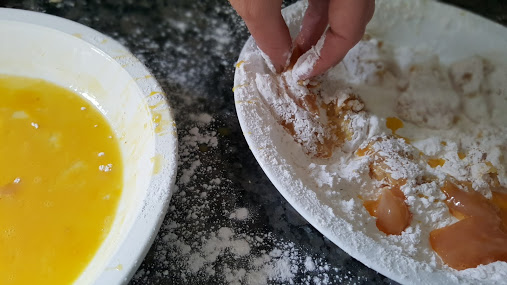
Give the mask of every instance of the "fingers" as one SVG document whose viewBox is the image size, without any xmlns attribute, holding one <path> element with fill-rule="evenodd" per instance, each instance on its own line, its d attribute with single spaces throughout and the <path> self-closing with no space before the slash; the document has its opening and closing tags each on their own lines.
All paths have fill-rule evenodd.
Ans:
<svg viewBox="0 0 507 285">
<path fill-rule="evenodd" d="M 309 5 L 304 17 L 302 28 L 295 42 L 296 44 L 292 61 L 296 61 L 302 53 L 309 51 L 298 60 L 294 70 L 298 64 L 301 68 L 296 74 L 302 79 L 310 78 L 321 74 L 341 61 L 350 49 L 362 38 L 367 24 L 373 15 L 375 4 L 374 0 L 309 0 Z M 281 72 L 287 64 L 291 53 L 291 38 L 287 27 L 281 13 L 281 6 L 282 0 L 229 0 L 231 4 L 243 19 L 260 49 L 269 57 L 277 72 Z M 313 48 L 326 28 L 329 23 L 329 28 L 326 32 L 324 41 L 319 43 L 319 48 Z"/>
<path fill-rule="evenodd" d="M 300 75 L 300 79 L 307 79 L 319 75 L 323 73 L 340 62 L 354 45 L 357 44 L 364 34 L 366 26 L 372 17 L 374 12 L 374 0 L 330 0 L 329 7 L 329 28 L 326 32 L 324 42 L 322 47 L 313 58 L 316 59 L 312 69 L 308 69 L 309 73 Z"/>
<path fill-rule="evenodd" d="M 258 47 L 269 57 L 277 72 L 281 72 L 287 64 L 291 53 L 292 46 L 292 42 L 288 28 L 281 14 L 281 8 L 282 0 L 229 0 L 231 4 L 245 22 Z"/>
<path fill-rule="evenodd" d="M 325 30 L 328 24 L 328 12 L 329 0 L 309 0 L 309 4 L 307 8 L 302 22 L 301 29 L 295 41 L 295 45 L 293 50 L 288 68 L 293 68 L 293 67 L 301 55 L 308 51 L 311 47 L 315 45 Z"/>
<path fill-rule="evenodd" d="M 296 45 L 302 53 L 304 53 L 317 43 L 319 39 L 324 32 L 328 24 L 328 16 L 329 0 L 309 0 L 309 4 L 304 16 L 302 23 L 302 27 L 296 39 Z"/>
</svg>

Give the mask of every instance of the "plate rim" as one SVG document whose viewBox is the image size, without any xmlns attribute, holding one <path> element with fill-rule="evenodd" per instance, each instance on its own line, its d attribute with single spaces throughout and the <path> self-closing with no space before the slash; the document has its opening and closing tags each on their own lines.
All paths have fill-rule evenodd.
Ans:
<svg viewBox="0 0 507 285">
<path fill-rule="evenodd" d="M 286 190 L 287 186 L 276 174 L 284 170 L 284 166 L 279 163 L 275 165 L 271 161 L 267 161 L 266 157 L 279 156 L 274 148 L 265 148 L 260 151 L 259 145 L 254 138 L 254 133 L 250 128 L 250 122 L 252 118 L 245 115 L 249 112 L 258 117 L 260 112 L 244 106 L 242 99 L 243 94 L 247 92 L 242 88 L 237 88 L 234 93 L 236 111 L 241 128 L 248 145 L 259 165 L 274 186 L 293 208 L 321 233 L 353 258 L 359 261 L 366 266 L 395 281 L 404 284 L 435 284 L 435 282 L 445 282 L 442 284 L 461 284 L 462 280 L 456 275 L 443 270 L 436 270 L 429 272 L 420 266 L 404 266 L 405 274 L 401 275 L 396 273 L 391 269 L 378 262 L 371 262 L 364 253 L 348 245 L 320 221 L 313 216 L 302 204 L 291 191 Z M 431 0 L 422 0 L 417 2 L 421 5 L 431 5 L 437 8 L 457 13 L 474 23 L 480 22 L 492 29 L 494 33 L 507 34 L 507 28 L 500 24 L 469 11 L 460 8 L 456 6 Z M 244 54 L 249 49 L 255 47 L 255 40 L 250 36 L 244 45 L 237 60 L 238 64 L 245 61 Z M 285 8 L 282 12 L 285 16 L 297 9 L 305 9 L 299 6 L 307 5 L 307 0 L 301 0 Z M 240 76 L 237 71 L 239 67 L 237 67 L 234 78 L 234 86 L 240 87 L 247 86 Z M 257 136 L 264 140 L 273 141 L 271 138 L 257 134 Z M 342 218 L 337 216 L 337 222 L 343 222 L 350 224 Z M 393 0 L 377 0 L 377 2 L 387 2 Z M 324 206 L 320 203 L 315 203 L 322 208 Z M 418 260 L 416 265 L 423 265 Z M 479 280 L 465 280 L 469 282 L 477 281 Z M 402 0 L 392 2 L 402 3 Z M 262 134 L 266 135 L 264 129 Z"/>
</svg>

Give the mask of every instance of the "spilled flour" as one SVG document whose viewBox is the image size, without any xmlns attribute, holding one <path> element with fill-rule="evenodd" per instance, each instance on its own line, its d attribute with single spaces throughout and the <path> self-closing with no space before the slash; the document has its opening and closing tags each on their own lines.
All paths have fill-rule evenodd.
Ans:
<svg viewBox="0 0 507 285">
<path fill-rule="evenodd" d="M 166 217 L 150 251 L 129 284 L 136 285 L 165 284 L 362 284 L 369 282 L 390 284 L 390 280 L 365 267 L 324 238 L 296 212 L 285 201 L 262 173 L 246 145 L 234 111 L 233 95 L 231 90 L 234 65 L 239 49 L 244 43 L 247 33 L 242 21 L 226 0 L 219 3 L 201 1 L 183 2 L 178 5 L 167 5 L 161 2 L 156 6 L 165 17 L 155 24 L 147 20 L 138 20 L 134 29 L 125 31 L 125 40 L 119 40 L 134 50 L 137 57 L 147 64 L 167 92 L 171 104 L 175 112 L 178 130 L 179 160 L 176 190 L 172 197 Z M 143 9 L 130 9 L 130 13 L 138 11 L 141 19 L 147 16 Z M 157 2 L 137 2 L 132 5 L 150 5 Z"/>
<path fill-rule="evenodd" d="M 154 283 L 152 275 L 158 276 L 162 280 L 168 279 L 178 283 L 189 284 L 216 283 L 221 284 L 335 284 L 352 283 L 362 280 L 340 269 L 332 267 L 325 257 L 313 254 L 301 247 L 255 225 L 257 207 L 249 207 L 230 205 L 228 197 L 239 197 L 237 193 L 231 192 L 230 181 L 226 175 L 217 173 L 217 162 L 209 162 L 205 154 L 216 150 L 224 130 L 216 130 L 215 121 L 208 113 L 197 113 L 190 116 L 193 123 L 185 130 L 186 134 L 180 140 L 180 174 L 177 184 L 179 189 L 174 195 L 168 214 L 174 218 L 162 225 L 160 238 L 155 241 L 153 253 L 158 268 L 141 268 L 133 278 L 133 284 L 144 284 L 149 281 Z"/>
<path fill-rule="evenodd" d="M 312 63 L 296 64 L 298 71 L 288 71 L 279 75 L 270 72 L 252 40 L 247 43 L 238 62 L 235 84 L 236 103 L 245 135 L 256 157 L 282 194 L 315 226 L 353 256 L 392 278 L 409 283 L 447 283 L 474 284 L 478 282 L 497 284 L 504 282 L 507 275 L 507 263 L 499 261 L 459 271 L 447 266 L 430 246 L 430 232 L 457 223 L 457 219 L 450 214 L 442 188 L 447 180 L 467 184 L 472 190 L 491 200 L 493 191 L 507 192 L 507 85 L 507 65 L 490 58 L 472 54 L 444 62 L 430 49 L 399 46 L 369 33 L 352 49 L 342 62 L 322 77 L 301 83 L 295 75 Z M 385 234 L 378 225 L 378 220 L 367 211 L 366 202 L 377 201 L 394 187 L 403 198 L 402 202 L 408 207 L 407 224 L 394 234 Z M 285 15 L 291 31 L 295 35 L 305 5 L 304 1 L 292 7 Z M 405 8 L 409 11 L 418 11 L 417 3 L 401 7 L 386 1 L 379 3 L 376 14 L 388 14 L 391 8 Z M 373 20 L 373 26 L 382 24 Z"/>
</svg>

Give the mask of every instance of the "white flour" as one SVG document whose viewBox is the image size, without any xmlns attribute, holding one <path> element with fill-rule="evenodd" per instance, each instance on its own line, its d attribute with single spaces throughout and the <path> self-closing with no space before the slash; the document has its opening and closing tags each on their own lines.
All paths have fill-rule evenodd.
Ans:
<svg viewBox="0 0 507 285">
<path fill-rule="evenodd" d="M 478 56 L 470 56 L 446 66 L 441 63 L 436 55 L 405 47 L 393 47 L 387 42 L 367 36 L 347 56 L 342 63 L 315 82 L 306 82 L 308 88 L 295 80 L 291 70 L 279 76 L 270 72 L 256 48 L 248 42 L 242 53 L 236 75 L 236 102 L 243 129 L 248 130 L 247 139 L 254 153 L 279 189 L 295 205 L 311 216 L 324 232 L 332 232 L 338 243 L 370 265 L 376 264 L 404 280 L 424 283 L 434 279 L 411 280 L 408 272 L 433 272 L 435 278 L 443 277 L 450 282 L 473 284 L 477 282 L 502 283 L 507 277 L 507 262 L 498 262 L 457 272 L 444 264 L 429 245 L 429 232 L 455 222 L 444 202 L 445 196 L 440 189 L 447 177 L 472 182 L 474 190 L 490 198 L 492 184 L 507 187 L 507 162 L 504 155 L 507 149 L 507 68 L 490 62 Z M 393 179 L 408 181 L 401 187 L 413 217 L 411 224 L 401 235 L 385 235 L 376 228 L 374 219 L 362 205 L 364 200 L 378 197 L 379 182 L 370 178 L 370 164 L 379 157 L 386 168 L 382 171 Z M 315 107 L 305 99 L 307 95 L 317 92 L 324 103 L 335 102 L 339 106 L 347 106 L 351 111 L 344 112 L 347 127 L 353 134 L 327 159 L 319 158 L 321 151 L 318 146 L 331 136 L 325 126 L 331 121 L 321 107 Z M 403 120 L 403 127 L 395 131 L 400 138 L 393 137 L 385 122 L 389 116 Z M 288 12 L 286 19 L 295 33 L 294 24 L 302 11 L 301 6 Z M 357 150 L 366 147 L 370 142 L 376 155 L 358 156 L 353 153 Z M 313 64 L 303 61 L 294 72 L 300 74 Z M 282 128 L 280 122 L 289 122 L 289 127 Z M 430 166 L 431 161 L 440 163 Z"/>
<path fill-rule="evenodd" d="M 163 270 L 152 272 L 140 269 L 134 277 L 134 281 L 144 283 L 147 274 L 170 277 L 168 268 L 180 275 L 175 276 L 179 282 L 193 284 L 211 282 L 231 284 L 266 284 L 270 282 L 294 284 L 296 274 L 305 274 L 296 281 L 302 284 L 330 284 L 330 270 L 339 271 L 330 267 L 326 259 L 305 254 L 305 251 L 291 242 L 287 242 L 269 232 L 249 230 L 248 224 L 255 216 L 249 208 L 224 205 L 227 197 L 238 195 L 229 191 L 229 180 L 223 176 L 210 175 L 220 162 L 205 162 L 205 157 L 200 150 L 215 151 L 219 143 L 219 137 L 211 124 L 215 121 L 208 113 L 197 113 L 190 116 L 195 123 L 186 130 L 187 134 L 182 137 L 180 144 L 181 175 L 177 183 L 179 190 L 173 198 L 177 205 L 185 209 L 178 213 L 174 205 L 170 206 L 168 215 L 184 219 L 183 223 L 173 222 L 163 225 L 161 231 L 165 233 L 156 247 L 155 251 L 157 263 Z M 210 216 L 215 216 L 222 211 L 223 219 L 209 223 Z M 208 177 L 207 183 L 194 183 L 203 177 Z M 333 282 L 341 282 L 345 279 L 334 278 Z M 343 278 L 349 278 L 346 273 Z"/>
<path fill-rule="evenodd" d="M 254 178 L 249 176 L 258 174 L 257 163 L 251 159 L 236 122 L 230 84 L 238 51 L 237 47 L 243 44 L 247 30 L 240 18 L 227 2 L 217 5 L 194 1 L 181 4 L 185 10 L 181 13 L 171 5 L 163 8 L 165 17 L 155 26 L 142 22 L 137 24 L 134 32 L 128 31 L 128 40 L 122 43 L 134 45 L 135 55 L 148 65 L 164 88 L 175 111 L 178 128 L 179 146 L 179 170 L 176 184 L 178 189 L 171 199 L 169 210 L 159 233 L 147 257 L 132 280 L 132 284 L 351 284 L 385 279 L 370 270 L 364 268 L 321 236 L 284 202 L 272 187 L 265 187 L 269 182 L 261 175 Z M 165 43 L 145 35 L 172 34 Z M 235 22 L 226 24 L 223 18 L 231 18 Z M 237 161 L 246 156 L 249 161 Z"/>
<path fill-rule="evenodd" d="M 249 216 L 249 212 L 247 208 L 239 208 L 234 211 L 234 212 L 230 214 L 229 218 L 231 219 L 244 220 L 248 218 Z"/>
</svg>

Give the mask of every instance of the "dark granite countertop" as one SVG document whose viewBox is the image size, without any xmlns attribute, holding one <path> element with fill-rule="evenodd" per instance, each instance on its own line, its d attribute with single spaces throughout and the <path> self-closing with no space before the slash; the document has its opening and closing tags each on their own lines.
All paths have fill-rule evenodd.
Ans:
<svg viewBox="0 0 507 285">
<path fill-rule="evenodd" d="M 190 253 L 203 248 L 202 244 L 220 228 L 227 227 L 247 240 L 261 237 L 263 242 L 251 243 L 250 255 L 269 252 L 276 248 L 289 253 L 291 264 L 297 266 L 291 279 L 271 280 L 273 284 L 289 282 L 313 284 L 310 280 L 334 284 L 394 284 L 396 283 L 366 267 L 342 251 L 311 226 L 285 201 L 258 166 L 243 137 L 235 112 L 232 88 L 235 62 L 248 35 L 246 28 L 226 0 L 191 1 L 187 0 L 63 0 L 59 1 L 25 0 L 0 0 L 0 6 L 38 11 L 74 20 L 110 36 L 126 46 L 150 69 L 165 90 L 176 113 L 180 150 L 180 160 L 177 186 L 179 190 L 172 197 L 170 209 L 151 249 L 129 284 L 212 284 L 225 282 L 223 272 L 239 261 L 224 253 L 204 270 L 195 272 L 188 268 L 192 257 Z M 507 3 L 503 0 L 449 0 L 448 2 L 480 14 L 507 26 Z M 234 219 L 229 215 L 242 208 L 248 209 L 248 220 Z M 311 270 L 303 264 L 309 257 L 318 268 Z"/>
</svg>

